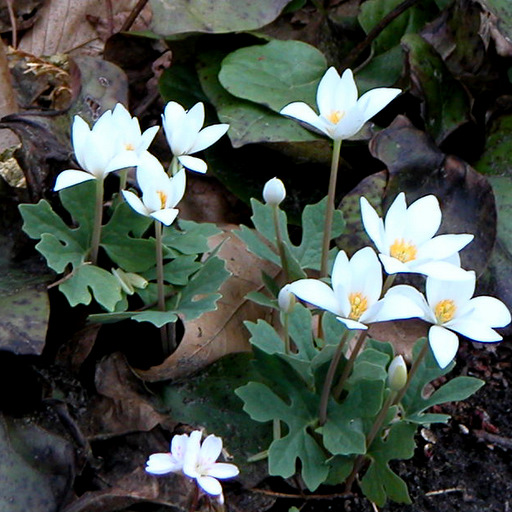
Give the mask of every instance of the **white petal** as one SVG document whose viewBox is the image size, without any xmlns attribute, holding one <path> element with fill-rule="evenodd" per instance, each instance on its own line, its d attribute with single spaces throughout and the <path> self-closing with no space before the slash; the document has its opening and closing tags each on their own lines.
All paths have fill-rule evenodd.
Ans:
<svg viewBox="0 0 512 512">
<path fill-rule="evenodd" d="M 369 306 L 377 302 L 381 296 L 382 288 L 382 267 L 376 254 L 372 248 L 368 247 L 364 247 L 356 252 L 352 257 L 350 261 L 350 268 L 352 279 L 350 292 L 356 293 L 360 292 L 367 298 Z"/>
<path fill-rule="evenodd" d="M 348 257 L 343 249 L 337 255 L 334 262 L 332 271 L 331 276 L 331 284 L 336 296 L 339 297 L 337 291 L 341 289 L 345 293 L 350 287 L 351 281 L 350 266 Z"/>
<path fill-rule="evenodd" d="M 361 112 L 357 106 L 345 112 L 345 114 L 336 125 L 332 137 L 336 140 L 343 140 L 354 136 L 360 131 L 364 124 L 364 118 Z"/>
<path fill-rule="evenodd" d="M 207 165 L 205 161 L 196 157 L 186 155 L 178 156 L 179 162 L 186 168 L 193 171 L 205 174 L 207 170 Z"/>
<path fill-rule="evenodd" d="M 398 239 L 402 239 L 406 226 L 406 222 L 407 208 L 405 195 L 402 191 L 395 199 L 389 208 L 385 216 L 384 225 L 386 239 L 386 243 L 389 247 Z"/>
<path fill-rule="evenodd" d="M 280 112 L 283 115 L 291 117 L 310 125 L 330 137 L 330 132 L 326 128 L 325 122 L 316 114 L 310 106 L 302 102 L 294 102 L 284 107 Z"/>
<path fill-rule="evenodd" d="M 217 496 L 222 494 L 222 487 L 218 480 L 212 477 L 208 476 L 201 476 L 196 478 L 198 485 L 207 493 L 211 495 Z"/>
<path fill-rule="evenodd" d="M 368 326 L 360 322 L 350 319 L 339 316 L 335 318 L 342 323 L 350 330 L 367 330 Z"/>
<path fill-rule="evenodd" d="M 358 101 L 358 105 L 364 113 L 364 120 L 365 122 L 374 116 L 384 108 L 397 96 L 401 93 L 401 89 L 389 88 L 378 88 L 369 91 L 362 95 Z"/>
<path fill-rule="evenodd" d="M 325 73 L 319 83 L 317 89 L 316 100 L 320 115 L 327 117 L 334 109 L 334 100 L 336 87 L 340 81 L 340 77 L 337 71 L 334 67 L 330 67 Z"/>
<path fill-rule="evenodd" d="M 363 314 L 360 320 L 366 322 L 380 322 L 400 319 L 419 318 L 423 317 L 424 313 L 423 309 L 412 300 L 411 300 L 406 296 L 393 295 L 386 295 L 385 298 L 378 302 L 379 308 L 373 313 L 372 308 L 367 311 L 372 317 L 367 319 Z"/>
<path fill-rule="evenodd" d="M 165 108 L 162 117 L 162 122 L 166 138 L 173 154 L 176 154 L 178 148 L 175 148 L 174 139 L 176 132 L 180 130 L 186 115 L 185 109 L 177 102 L 168 102 Z"/>
<path fill-rule="evenodd" d="M 190 433 L 189 438 L 186 449 L 183 464 L 183 473 L 191 478 L 195 478 L 199 475 L 197 469 L 199 459 L 200 447 L 201 439 L 202 435 L 201 431 L 197 430 Z"/>
<path fill-rule="evenodd" d="M 500 335 L 490 327 L 484 324 L 480 319 L 464 318 L 460 319 L 455 319 L 443 325 L 473 340 L 483 342 L 497 342 L 502 340 L 502 336 Z"/>
<path fill-rule="evenodd" d="M 208 467 L 214 464 L 217 459 L 220 455 L 222 450 L 222 440 L 220 437 L 213 435 L 208 435 L 202 444 L 199 455 L 199 462 L 202 467 Z"/>
<path fill-rule="evenodd" d="M 173 208 L 180 202 L 184 195 L 186 188 L 186 173 L 184 169 L 181 169 L 176 175 L 169 180 L 167 188 L 168 196 L 166 206 L 169 208 Z"/>
<path fill-rule="evenodd" d="M 207 475 L 217 478 L 224 479 L 235 477 L 239 474 L 239 470 L 236 465 L 227 463 L 215 463 L 207 470 Z"/>
<path fill-rule="evenodd" d="M 171 225 L 179 214 L 179 209 L 164 209 L 162 210 L 158 210 L 153 212 L 148 215 L 157 220 L 167 226 Z"/>
<path fill-rule="evenodd" d="M 133 209 L 138 213 L 145 216 L 149 216 L 150 214 L 149 210 L 143 203 L 140 198 L 130 191 L 123 190 L 122 193 L 125 200 L 130 206 Z"/>
<path fill-rule="evenodd" d="M 457 335 L 441 326 L 434 325 L 429 329 L 428 340 L 434 356 L 441 369 L 449 365 L 454 358 L 458 350 L 459 342 Z"/>
<path fill-rule="evenodd" d="M 458 252 L 471 242 L 475 236 L 468 234 L 446 234 L 435 237 L 423 244 L 418 252 L 418 259 L 422 258 L 443 260 Z"/>
<path fill-rule="evenodd" d="M 145 151 L 141 156 L 137 167 L 136 176 L 139 187 L 143 193 L 151 189 L 155 188 L 155 184 L 160 184 L 169 180 L 168 176 L 159 160 L 151 154 Z"/>
<path fill-rule="evenodd" d="M 407 271 L 419 273 L 441 280 L 463 281 L 468 279 L 467 271 L 446 261 L 428 261 L 424 262 L 420 261 L 412 261 L 407 263 L 409 270 Z"/>
<path fill-rule="evenodd" d="M 151 455 L 146 463 L 145 471 L 152 474 L 159 475 L 168 474 L 166 473 L 172 472 L 181 471 L 181 465 L 172 457 L 170 453 L 158 453 Z"/>
<path fill-rule="evenodd" d="M 347 114 L 357 104 L 358 92 L 357 87 L 351 70 L 346 68 L 337 84 L 334 93 L 334 102 L 333 106 L 335 110 L 339 110 Z"/>
<path fill-rule="evenodd" d="M 130 167 L 134 167 L 138 165 L 139 161 L 139 156 L 135 151 L 129 150 L 122 150 L 115 155 L 108 163 L 108 164 L 105 168 L 105 174 L 114 171 Z"/>
<path fill-rule="evenodd" d="M 196 104 L 186 113 L 182 126 L 175 130 L 173 137 L 173 152 L 175 156 L 185 155 L 190 153 L 204 122 L 204 104 L 200 102 Z"/>
<path fill-rule="evenodd" d="M 371 205 L 365 197 L 360 197 L 360 204 L 363 226 L 368 235 L 380 252 L 385 254 L 389 254 L 389 247 L 386 246 L 384 239 L 384 227 L 382 219 L 378 215 L 375 209 Z"/>
<path fill-rule="evenodd" d="M 159 126 L 154 126 L 147 129 L 142 133 L 141 138 L 141 143 L 138 149 L 139 151 L 143 151 L 148 149 L 148 148 L 151 144 L 154 138 L 158 132 L 160 128 Z"/>
<path fill-rule="evenodd" d="M 328 285 L 321 281 L 314 279 L 303 279 L 291 283 L 289 290 L 291 292 L 299 298 L 320 308 L 341 316 L 349 315 L 349 311 L 342 311 L 333 291 Z"/>
<path fill-rule="evenodd" d="M 411 270 L 408 265 L 403 263 L 397 259 L 381 253 L 379 254 L 379 258 L 387 274 L 406 273 L 412 272 L 416 272 L 415 270 Z"/>
<path fill-rule="evenodd" d="M 88 147 L 88 143 L 90 132 L 90 128 L 86 121 L 79 116 L 75 114 L 74 119 L 72 127 L 72 142 L 76 158 L 81 168 L 85 168 L 84 165 L 85 161 L 84 157 L 86 153 L 89 149 Z"/>
<path fill-rule="evenodd" d="M 54 191 L 58 191 L 78 184 L 83 182 L 88 181 L 95 179 L 95 176 L 87 172 L 78 170 L 65 170 L 60 173 L 57 177 L 56 182 L 54 187 Z"/>
<path fill-rule="evenodd" d="M 385 295 L 386 300 L 391 299 L 405 302 L 404 304 L 409 303 L 404 307 L 409 308 L 409 304 L 413 303 L 416 308 L 420 311 L 420 315 L 414 315 L 428 322 L 435 323 L 436 319 L 430 307 L 422 293 L 415 288 L 409 285 L 397 285 L 391 287 Z M 390 303 L 394 305 L 394 302 Z"/>
<path fill-rule="evenodd" d="M 176 435 L 172 438 L 171 445 L 171 453 L 174 458 L 179 461 L 183 462 L 186 449 L 188 443 L 188 439 L 189 439 L 187 434 L 183 434 L 181 435 Z"/>
<path fill-rule="evenodd" d="M 193 145 L 189 151 L 190 154 L 198 152 L 203 150 L 209 147 L 219 140 L 227 131 L 229 128 L 229 124 L 216 124 L 207 127 L 201 130 L 198 135 Z"/>
<path fill-rule="evenodd" d="M 403 234 L 406 239 L 414 241 L 418 245 L 423 244 L 434 236 L 437 232 L 441 223 L 442 215 L 438 199 L 433 195 L 427 195 L 415 201 L 407 208 L 406 217 L 406 228 Z M 436 259 L 442 259 L 440 256 Z"/>
<path fill-rule="evenodd" d="M 503 302 L 493 297 L 481 296 L 469 300 L 474 309 L 474 315 L 482 319 L 485 319 L 487 324 L 492 327 L 506 327 L 511 321 L 511 313 Z"/>
</svg>

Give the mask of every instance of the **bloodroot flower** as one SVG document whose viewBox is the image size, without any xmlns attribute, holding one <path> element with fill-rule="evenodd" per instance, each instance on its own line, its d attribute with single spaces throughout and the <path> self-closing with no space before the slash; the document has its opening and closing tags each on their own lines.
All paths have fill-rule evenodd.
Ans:
<svg viewBox="0 0 512 512">
<path fill-rule="evenodd" d="M 447 234 L 434 236 L 440 226 L 442 216 L 438 200 L 435 196 L 431 195 L 420 198 L 407 207 L 405 195 L 402 191 L 397 197 L 388 210 L 384 220 L 380 218 L 375 210 L 363 196 L 360 201 L 363 225 L 368 235 L 374 243 L 380 253 L 379 257 L 387 273 L 394 274 L 402 272 L 409 273 L 419 273 L 442 279 L 466 279 L 466 271 L 460 268 L 460 260 L 458 252 L 473 240 L 473 235 L 467 234 Z"/>
<path fill-rule="evenodd" d="M 284 107 L 280 112 L 283 115 L 291 117 L 308 124 L 334 140 L 340 140 L 352 137 L 359 132 L 365 123 L 390 103 L 402 90 L 391 88 L 378 88 L 368 91 L 358 99 L 358 92 L 351 69 L 346 69 L 341 78 L 335 68 L 331 67 L 327 71 L 319 83 L 316 98 L 319 114 L 318 116 L 310 106 L 302 102 L 293 102 Z"/>
<path fill-rule="evenodd" d="M 142 200 L 134 192 L 123 190 L 122 193 L 127 203 L 139 214 L 150 217 L 160 222 L 165 225 L 170 225 L 175 219 L 179 212 L 175 207 L 183 197 L 186 185 L 185 170 L 181 169 L 174 177 L 170 178 L 164 170 L 157 158 L 147 152 L 142 158 L 137 170 L 137 181 L 142 193 Z"/>
<path fill-rule="evenodd" d="M 220 124 L 212 125 L 202 129 L 204 122 L 205 115 L 204 106 L 201 102 L 195 105 L 187 112 L 178 102 L 170 102 L 166 105 L 162 119 L 164 131 L 169 145 L 173 154 L 185 168 L 201 173 L 205 173 L 207 169 L 206 163 L 200 158 L 189 156 L 194 153 L 204 150 L 216 142 L 228 131 L 229 124 Z"/>
<path fill-rule="evenodd" d="M 449 281 L 428 277 L 426 283 L 426 299 L 418 290 L 408 285 L 399 285 L 391 288 L 385 297 L 403 298 L 415 303 L 422 312 L 420 318 L 434 325 L 429 329 L 428 340 L 434 356 L 440 367 L 445 368 L 455 357 L 459 343 L 458 337 L 453 331 L 479 342 L 497 342 L 503 339 L 493 328 L 507 326 L 511 321 L 511 315 L 504 303 L 495 298 L 487 296 L 472 297 L 475 290 L 476 277 L 474 271 L 467 271 L 465 280 Z"/>
<path fill-rule="evenodd" d="M 223 502 L 222 487 L 218 479 L 227 479 L 237 476 L 240 472 L 235 464 L 216 462 L 222 451 L 222 438 L 210 434 L 201 444 L 201 431 L 197 430 L 188 435 L 175 436 L 171 442 L 171 453 L 159 453 L 151 455 L 146 464 L 146 471 L 152 474 L 160 475 L 172 472 L 179 472 L 192 479 L 208 494 L 216 497 Z"/>
<path fill-rule="evenodd" d="M 409 301 L 391 298 L 387 299 L 380 299 L 382 291 L 382 268 L 374 251 L 368 246 L 355 253 L 351 259 L 342 251 L 338 254 L 334 263 L 331 280 L 332 288 L 322 281 L 315 279 L 302 279 L 290 284 L 288 289 L 299 298 L 320 308 L 331 312 L 336 315 L 339 321 L 345 324 L 348 329 L 367 329 L 368 323 L 415 317 L 420 313 L 419 309 Z"/>
</svg>

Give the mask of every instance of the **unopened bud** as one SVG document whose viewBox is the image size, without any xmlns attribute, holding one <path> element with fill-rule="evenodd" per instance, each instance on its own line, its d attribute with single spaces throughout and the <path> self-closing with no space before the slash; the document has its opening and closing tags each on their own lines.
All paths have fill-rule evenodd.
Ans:
<svg viewBox="0 0 512 512">
<path fill-rule="evenodd" d="M 117 269 L 112 268 L 111 272 L 117 279 L 125 293 L 132 296 L 135 292 L 135 288 L 143 289 L 147 287 L 148 283 L 146 279 L 139 275 L 135 273 L 128 273 L 119 268 Z"/>
<path fill-rule="evenodd" d="M 264 185 L 263 193 L 263 197 L 266 203 L 268 204 L 277 206 L 283 201 L 286 196 L 286 191 L 283 182 L 275 177 L 270 180 Z"/>
<path fill-rule="evenodd" d="M 393 359 L 388 368 L 388 384 L 389 388 L 393 391 L 398 391 L 402 389 L 405 385 L 407 381 L 408 376 L 406 363 L 400 354 Z"/>
<path fill-rule="evenodd" d="M 290 284 L 286 284 L 280 291 L 278 295 L 278 304 L 281 310 L 285 313 L 289 313 L 292 311 L 296 301 L 295 295 L 290 291 Z"/>
</svg>

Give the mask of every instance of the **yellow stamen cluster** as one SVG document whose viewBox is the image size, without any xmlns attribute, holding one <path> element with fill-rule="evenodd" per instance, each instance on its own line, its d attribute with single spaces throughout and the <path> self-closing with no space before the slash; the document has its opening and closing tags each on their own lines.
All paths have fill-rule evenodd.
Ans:
<svg viewBox="0 0 512 512">
<path fill-rule="evenodd" d="M 351 306 L 351 310 L 349 316 L 350 319 L 358 321 L 364 312 L 368 309 L 368 305 L 367 298 L 359 292 L 349 294 L 349 301 Z"/>
<path fill-rule="evenodd" d="M 328 116 L 328 119 L 331 123 L 336 124 L 344 117 L 345 113 L 345 112 L 337 110 L 336 111 L 332 111 Z"/>
<path fill-rule="evenodd" d="M 129 151 L 135 151 L 135 147 L 134 145 L 130 143 L 126 143 L 125 145 L 125 149 Z"/>
<path fill-rule="evenodd" d="M 159 195 L 161 205 L 161 209 L 165 209 L 166 207 L 167 199 L 167 195 L 164 191 L 158 190 L 157 193 L 158 197 Z"/>
<path fill-rule="evenodd" d="M 403 239 L 396 239 L 390 248 L 390 255 L 395 258 L 404 263 L 415 260 L 417 256 L 417 248 L 415 244 L 402 238 Z"/>
<path fill-rule="evenodd" d="M 453 300 L 446 299 L 437 303 L 434 310 L 435 315 L 438 323 L 443 324 L 453 319 L 456 312 L 457 308 Z"/>
</svg>

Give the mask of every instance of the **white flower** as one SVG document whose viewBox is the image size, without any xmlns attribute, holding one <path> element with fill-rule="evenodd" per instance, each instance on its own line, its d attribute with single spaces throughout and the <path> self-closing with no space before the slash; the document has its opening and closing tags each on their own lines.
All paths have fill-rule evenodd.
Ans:
<svg viewBox="0 0 512 512">
<path fill-rule="evenodd" d="M 319 112 L 318 116 L 310 106 L 302 102 L 294 102 L 284 107 L 279 113 L 295 118 L 308 124 L 335 140 L 340 140 L 352 137 L 362 128 L 364 124 L 392 101 L 402 90 L 394 88 L 378 88 L 368 91 L 358 99 L 358 92 L 351 69 L 346 69 L 341 78 L 335 68 L 331 67 L 325 73 L 318 86 L 316 99 Z"/>
<path fill-rule="evenodd" d="M 118 159 L 124 158 L 124 152 L 132 152 L 132 158 L 134 153 L 139 158 L 148 148 L 159 130 L 159 126 L 153 126 L 141 133 L 139 122 L 137 117 L 132 117 L 128 110 L 119 102 L 112 112 L 112 126 L 117 132 L 119 145 L 114 162 Z"/>
<path fill-rule="evenodd" d="M 170 178 L 165 171 L 157 158 L 146 152 L 141 158 L 137 170 L 137 181 L 142 193 L 142 201 L 137 195 L 132 192 L 124 190 L 122 192 L 125 199 L 130 206 L 138 213 L 145 216 L 151 217 L 166 225 L 170 225 L 175 219 L 179 212 L 175 207 L 183 197 L 185 191 L 186 183 L 185 170 L 181 169 L 174 177 Z"/>
<path fill-rule="evenodd" d="M 282 181 L 276 177 L 275 177 L 265 183 L 263 190 L 263 197 L 266 203 L 272 205 L 278 205 L 285 199 L 286 195 L 286 191 L 284 185 Z"/>
<path fill-rule="evenodd" d="M 103 180 L 107 174 L 113 171 L 132 166 L 137 165 L 138 157 L 135 152 L 127 151 L 120 152 L 119 139 L 120 130 L 116 127 L 112 112 L 108 110 L 96 121 L 92 128 L 79 116 L 75 116 L 72 128 L 72 143 L 77 161 L 83 170 L 72 169 L 61 172 L 57 178 L 54 190 L 58 191 L 83 182 L 95 179 Z"/>
<path fill-rule="evenodd" d="M 173 154 L 185 168 L 201 173 L 205 173 L 207 169 L 206 163 L 202 160 L 196 157 L 188 156 L 194 153 L 201 151 L 212 145 L 225 134 L 229 127 L 229 124 L 220 124 L 212 125 L 202 129 L 204 122 L 205 115 L 203 103 L 199 102 L 187 111 L 179 104 L 175 102 L 170 102 L 166 105 L 162 119 L 164 131 L 169 145 Z"/>
<path fill-rule="evenodd" d="M 197 484 L 207 493 L 211 495 L 218 496 L 222 496 L 222 488 L 218 479 L 225 479 L 234 477 L 239 474 L 238 468 L 233 464 L 216 462 L 222 451 L 222 439 L 214 435 L 208 435 L 201 445 L 201 431 L 195 431 L 190 434 L 183 463 L 183 473 L 187 476 L 196 480 Z"/>
<path fill-rule="evenodd" d="M 374 251 L 368 246 L 355 253 L 351 259 L 342 251 L 338 254 L 334 263 L 331 280 L 332 288 L 322 281 L 315 279 L 302 279 L 291 284 L 289 290 L 301 299 L 337 315 L 337 319 L 343 323 L 350 329 L 367 329 L 367 323 L 415 317 L 420 312 L 416 306 L 408 301 L 396 300 L 392 298 L 379 300 L 382 292 L 382 268 Z"/>
<path fill-rule="evenodd" d="M 171 444 L 171 451 L 168 453 L 160 453 L 152 454 L 146 463 L 146 472 L 157 475 L 161 475 L 173 472 L 181 472 L 183 467 L 183 463 L 186 449 L 189 438 L 187 434 L 173 436 Z"/>
<path fill-rule="evenodd" d="M 437 198 L 431 195 L 420 198 L 407 207 L 405 193 L 400 193 L 390 207 L 383 222 L 374 209 L 364 197 L 360 199 L 362 219 L 365 230 L 380 252 L 379 256 L 387 274 L 393 274 L 403 272 L 419 273 L 438 278 L 461 279 L 466 279 L 466 271 L 460 268 L 460 260 L 458 252 L 473 240 L 473 235 L 467 234 L 449 234 L 434 236 L 440 227 L 442 215 Z"/>
<path fill-rule="evenodd" d="M 441 368 L 445 368 L 455 357 L 459 343 L 457 335 L 450 331 L 453 331 L 479 342 L 497 342 L 503 338 L 492 328 L 506 326 L 511 322 L 511 316 L 509 310 L 500 300 L 487 296 L 481 296 L 472 298 L 475 288 L 476 277 L 474 271 L 467 271 L 465 280 L 440 280 L 428 276 L 426 283 L 426 299 L 418 290 L 408 285 L 399 285 L 390 289 L 386 295 L 407 299 L 415 303 L 422 311 L 421 318 L 430 323 L 434 324 L 429 330 L 428 337 L 429 343 L 435 358 Z"/>
</svg>

